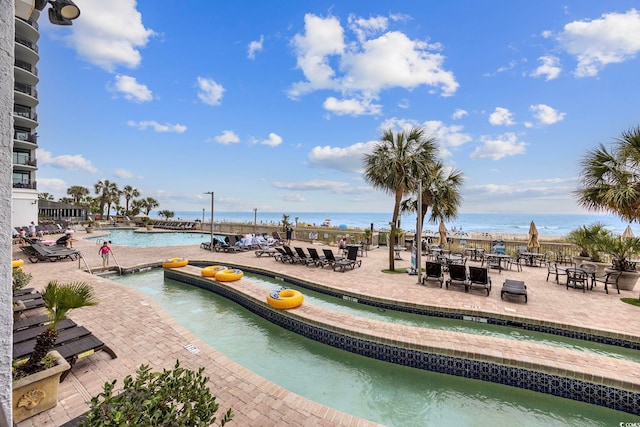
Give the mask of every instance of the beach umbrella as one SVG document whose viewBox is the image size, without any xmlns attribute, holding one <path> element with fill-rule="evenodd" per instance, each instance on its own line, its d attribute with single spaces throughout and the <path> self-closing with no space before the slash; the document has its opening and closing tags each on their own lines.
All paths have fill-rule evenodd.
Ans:
<svg viewBox="0 0 640 427">
<path fill-rule="evenodd" d="M 136 218 L 144 218 L 148 217 L 148 215 L 141 213 L 138 214 L 133 217 Z"/>
<path fill-rule="evenodd" d="M 539 248 L 540 244 L 538 240 L 538 231 L 534 222 L 532 220 L 530 225 L 529 232 L 529 238 L 528 247 L 533 248 Z"/>
<path fill-rule="evenodd" d="M 635 236 L 631 228 L 630 229 L 630 225 L 628 225 L 624 231 L 622 235 L 622 238 L 631 238 L 635 237 Z"/>
<path fill-rule="evenodd" d="M 441 221 L 439 228 L 439 244 L 443 245 L 444 244 L 446 243 L 447 235 L 447 230 L 445 225 L 443 221 Z"/>
</svg>

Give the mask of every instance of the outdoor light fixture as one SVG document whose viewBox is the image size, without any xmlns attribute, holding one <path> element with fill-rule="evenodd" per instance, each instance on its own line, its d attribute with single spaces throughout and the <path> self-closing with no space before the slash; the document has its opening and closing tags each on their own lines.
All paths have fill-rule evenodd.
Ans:
<svg viewBox="0 0 640 427">
<path fill-rule="evenodd" d="M 72 25 L 72 21 L 80 16 L 80 9 L 70 0 L 35 0 L 35 8 L 42 11 L 48 2 L 51 6 L 48 10 L 49 19 L 52 24 L 59 25 Z"/>
</svg>

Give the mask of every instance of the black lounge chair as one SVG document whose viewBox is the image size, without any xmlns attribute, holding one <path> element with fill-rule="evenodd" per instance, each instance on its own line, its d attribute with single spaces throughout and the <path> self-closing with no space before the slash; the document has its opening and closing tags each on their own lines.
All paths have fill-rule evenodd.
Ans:
<svg viewBox="0 0 640 427">
<path fill-rule="evenodd" d="M 59 334 L 53 349 L 59 352 L 62 357 L 66 359 L 72 368 L 79 358 L 85 357 L 100 351 L 104 351 L 110 355 L 113 359 L 117 358 L 115 352 L 85 328 L 78 325 L 70 319 L 66 319 L 58 324 L 58 328 Z M 37 335 L 42 331 L 49 327 L 45 324 L 30 327 L 16 331 L 14 328 L 13 341 L 13 360 L 18 361 L 27 359 L 34 349 Z M 64 380 L 70 371 L 70 369 L 61 375 L 61 381 Z"/>
<path fill-rule="evenodd" d="M 331 249 L 323 249 L 323 252 L 327 261 L 327 264 L 333 267 L 337 261 L 344 259 L 344 257 L 338 256 L 340 257 L 336 257 Z"/>
<path fill-rule="evenodd" d="M 491 279 L 489 276 L 487 268 L 480 267 L 474 266 L 469 266 L 469 276 L 468 285 L 470 289 L 476 288 L 480 288 L 485 289 L 488 297 L 491 289 Z"/>
<path fill-rule="evenodd" d="M 307 255 L 301 247 L 294 247 L 294 249 L 299 259 L 298 261 L 302 264 L 303 264 L 307 266 L 311 264 L 315 265 L 315 261 L 312 259 L 310 255 Z"/>
<path fill-rule="evenodd" d="M 270 257 L 272 257 L 277 256 L 278 252 L 277 250 L 273 248 L 268 245 L 263 245 L 259 246 L 259 249 L 255 250 L 255 254 L 257 257 L 261 257 L 262 255 L 266 255 Z"/>
<path fill-rule="evenodd" d="M 516 280 L 510 279 L 506 279 L 503 285 L 501 292 L 501 299 L 504 299 L 505 295 L 522 296 L 524 297 L 524 302 L 526 303 L 528 299 L 527 292 L 527 288 L 523 281 Z"/>
<path fill-rule="evenodd" d="M 30 262 L 35 263 L 42 261 L 48 261 L 53 262 L 66 259 L 75 260 L 80 256 L 80 252 L 76 250 L 64 248 L 50 247 L 39 243 L 35 243 L 28 246 L 20 246 L 20 248 L 27 256 Z"/>
<path fill-rule="evenodd" d="M 443 271 L 443 267 L 441 263 L 437 262 L 430 261 L 426 261 L 425 275 L 422 279 L 422 284 L 426 284 L 427 280 L 435 280 L 439 281 L 441 287 L 442 287 L 444 279 Z"/>
<path fill-rule="evenodd" d="M 448 289 L 450 285 L 463 285 L 465 289 L 465 292 L 468 292 L 469 285 L 468 278 L 467 270 L 465 265 L 457 264 L 450 264 L 449 267 L 449 273 L 450 277 L 445 283 L 446 288 Z"/>
<path fill-rule="evenodd" d="M 293 264 L 300 262 L 301 262 L 300 257 L 295 253 L 293 251 L 290 247 L 285 245 L 284 247 L 283 245 L 283 249 L 288 257 L 287 261 Z"/>
<path fill-rule="evenodd" d="M 335 272 L 339 268 L 341 272 L 345 271 L 348 266 L 353 270 L 356 266 L 361 267 L 361 260 L 357 259 L 359 248 L 356 246 L 349 246 L 347 250 L 347 254 L 346 258 L 340 260 L 336 260 L 336 261 L 333 265 L 333 269 Z"/>
<path fill-rule="evenodd" d="M 286 253 L 282 247 L 275 247 L 274 249 L 279 253 L 274 256 L 275 261 L 286 262 L 290 262 L 290 256 Z"/>
<path fill-rule="evenodd" d="M 323 267 L 328 264 L 328 260 L 327 260 L 326 256 L 320 256 L 316 248 L 309 247 L 311 248 L 307 248 L 307 250 L 314 261 L 316 266 Z"/>
</svg>

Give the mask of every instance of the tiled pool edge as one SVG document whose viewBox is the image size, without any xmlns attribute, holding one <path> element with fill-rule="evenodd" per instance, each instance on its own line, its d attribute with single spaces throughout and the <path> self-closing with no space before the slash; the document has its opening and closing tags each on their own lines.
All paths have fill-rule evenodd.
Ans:
<svg viewBox="0 0 640 427">
<path fill-rule="evenodd" d="M 597 384 L 580 379 L 550 374 L 534 370 L 502 365 L 486 361 L 468 359 L 395 346 L 385 343 L 356 338 L 345 334 L 308 324 L 283 312 L 272 309 L 265 304 L 258 303 L 251 298 L 211 280 L 176 270 L 166 269 L 165 277 L 212 291 L 233 301 L 271 322 L 298 334 L 322 343 L 360 355 L 414 368 L 512 386 L 605 407 L 640 416 L 640 393 L 604 384 Z"/>
</svg>

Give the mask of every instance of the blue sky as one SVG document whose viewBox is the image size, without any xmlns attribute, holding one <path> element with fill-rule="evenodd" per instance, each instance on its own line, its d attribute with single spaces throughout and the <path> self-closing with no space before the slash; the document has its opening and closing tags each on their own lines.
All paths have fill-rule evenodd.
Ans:
<svg viewBox="0 0 640 427">
<path fill-rule="evenodd" d="M 421 125 L 437 139 L 444 164 L 461 170 L 465 176 L 462 213 L 584 213 L 571 193 L 578 187 L 581 156 L 601 143 L 608 146 L 621 132 L 639 124 L 637 101 L 640 97 L 640 9 L 638 1 L 457 1 L 453 2 L 325 1 L 284 0 L 276 2 L 241 1 L 75 0 L 82 13 L 70 28 L 50 25 L 44 13 L 40 20 L 38 190 L 63 198 L 71 185 L 92 186 L 101 179 L 132 186 L 161 203 L 159 209 L 198 211 L 211 205 L 207 191 L 215 191 L 215 209 L 222 211 L 327 212 L 392 212 L 392 197 L 373 189 L 363 180 L 362 157 L 371 150 L 384 129 Z"/>
</svg>

